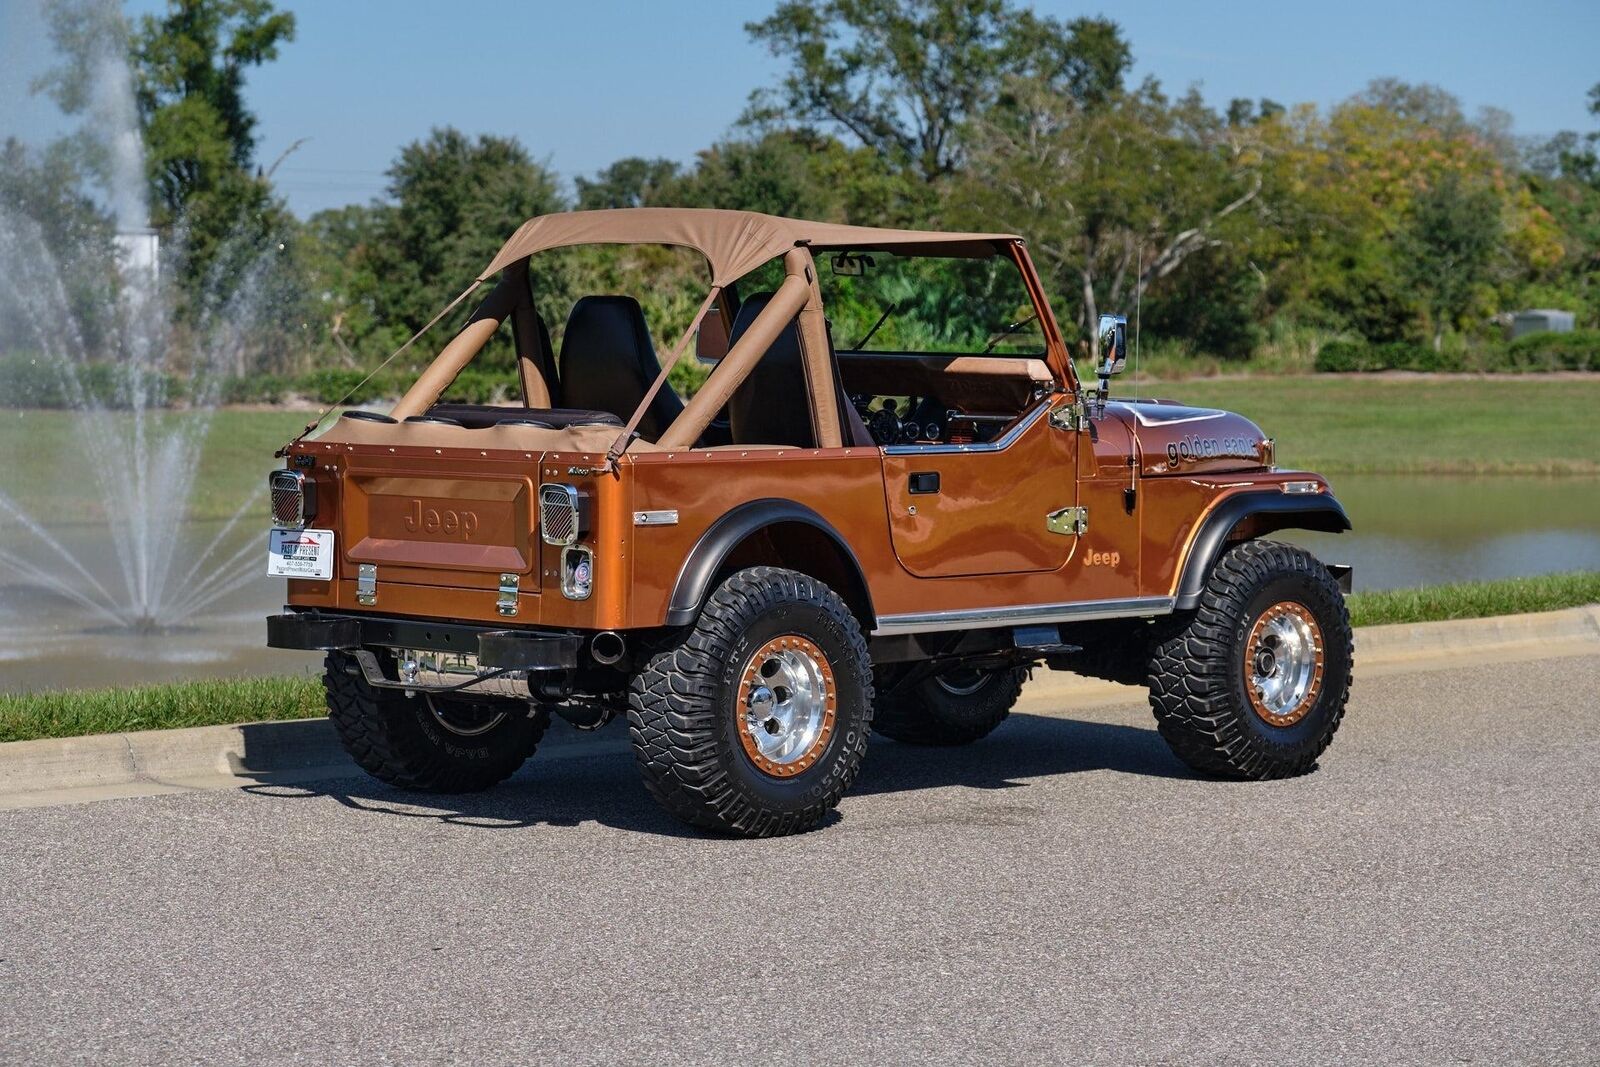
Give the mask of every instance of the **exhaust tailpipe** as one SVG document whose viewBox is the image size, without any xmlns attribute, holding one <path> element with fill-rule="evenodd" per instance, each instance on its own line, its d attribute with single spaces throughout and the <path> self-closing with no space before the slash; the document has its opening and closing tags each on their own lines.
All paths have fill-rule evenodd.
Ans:
<svg viewBox="0 0 1600 1067">
<path fill-rule="evenodd" d="M 627 650 L 625 639 L 614 631 L 602 631 L 594 636 L 590 645 L 590 653 L 595 662 L 608 666 L 618 663 L 626 656 Z"/>
</svg>

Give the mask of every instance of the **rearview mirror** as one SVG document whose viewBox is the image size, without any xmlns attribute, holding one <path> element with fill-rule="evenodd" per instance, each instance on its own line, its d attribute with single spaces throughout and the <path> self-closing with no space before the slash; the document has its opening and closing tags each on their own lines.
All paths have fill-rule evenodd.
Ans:
<svg viewBox="0 0 1600 1067">
<path fill-rule="evenodd" d="M 869 267 L 875 267 L 875 260 L 869 255 L 844 252 L 833 256 L 831 260 L 831 270 L 836 275 L 856 277 L 863 276 Z"/>
<path fill-rule="evenodd" d="M 1126 317 L 1121 315 L 1101 314 L 1098 321 L 1099 353 L 1097 367 L 1097 377 L 1104 379 L 1123 371 L 1126 361 Z"/>
</svg>

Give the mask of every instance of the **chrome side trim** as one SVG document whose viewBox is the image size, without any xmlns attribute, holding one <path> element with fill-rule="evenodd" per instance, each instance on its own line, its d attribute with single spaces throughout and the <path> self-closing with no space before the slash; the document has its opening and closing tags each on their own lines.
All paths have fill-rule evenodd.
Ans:
<svg viewBox="0 0 1600 1067">
<path fill-rule="evenodd" d="M 902 444 L 883 446 L 884 455 L 927 455 L 995 452 L 1004 450 L 1013 444 L 1049 410 L 1049 404 L 1041 402 L 1019 422 L 999 438 L 989 442 L 968 444 Z"/>
<path fill-rule="evenodd" d="M 1169 614 L 1174 610 L 1175 597 L 1137 597 L 1131 598 L 1008 607 L 969 609 L 923 613 L 880 616 L 872 635 L 882 636 L 961 629 L 978 629 L 1021 624 L 1074 622 L 1127 617 L 1143 617 Z"/>
</svg>

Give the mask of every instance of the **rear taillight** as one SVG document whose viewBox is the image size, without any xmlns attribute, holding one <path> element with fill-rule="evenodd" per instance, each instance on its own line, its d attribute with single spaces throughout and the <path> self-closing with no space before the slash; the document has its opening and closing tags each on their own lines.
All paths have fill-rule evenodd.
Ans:
<svg viewBox="0 0 1600 1067">
<path fill-rule="evenodd" d="M 315 517 L 315 483 L 300 471 L 278 470 L 269 474 L 269 484 L 272 518 L 274 525 L 285 527 L 303 527 Z"/>
</svg>

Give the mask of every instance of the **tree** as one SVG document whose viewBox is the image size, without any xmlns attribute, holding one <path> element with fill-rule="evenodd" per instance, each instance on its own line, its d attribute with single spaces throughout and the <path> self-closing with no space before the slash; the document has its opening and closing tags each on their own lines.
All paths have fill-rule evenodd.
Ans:
<svg viewBox="0 0 1600 1067">
<path fill-rule="evenodd" d="M 334 298 L 326 309 L 331 329 L 336 324 L 345 343 L 363 349 L 367 358 L 386 353 L 425 324 L 484 268 L 509 235 L 529 217 L 567 208 L 556 175 L 535 161 L 517 139 L 483 135 L 474 138 L 447 126 L 403 147 L 389 172 L 388 202 L 362 209 L 343 209 L 314 216 L 309 225 L 332 255 L 321 267 Z M 535 264 L 536 283 L 548 289 L 560 286 L 560 279 L 538 277 L 539 263 Z M 506 356 L 498 340 L 492 359 Z"/>
<path fill-rule="evenodd" d="M 276 58 L 280 45 L 294 39 L 294 15 L 275 11 L 270 0 L 169 0 L 165 14 L 142 16 L 131 39 L 137 102 L 143 125 L 147 167 L 157 197 L 151 224 L 162 227 L 180 226 L 186 247 L 187 271 L 192 286 L 201 286 L 230 267 L 215 260 L 234 251 L 247 258 L 288 223 L 287 212 L 273 194 L 268 175 L 253 174 L 256 118 L 243 101 L 246 71 Z"/>
<path fill-rule="evenodd" d="M 1407 277 L 1414 289 L 1422 294 L 1432 323 L 1433 347 L 1439 351 L 1446 328 L 1456 326 L 1488 283 L 1490 270 L 1501 243 L 1500 199 L 1487 185 L 1472 185 L 1452 171 L 1415 199 L 1401 241 Z"/>
<path fill-rule="evenodd" d="M 1016 105 L 979 118 L 972 126 L 973 162 L 954 193 L 958 210 L 967 224 L 1028 234 L 1035 259 L 1069 300 L 1094 354 L 1098 340 L 1092 327 L 1102 309 L 1132 307 L 1153 284 L 1175 273 L 1191 256 L 1225 243 L 1253 225 L 1245 211 L 1261 192 L 1259 137 L 1253 127 L 1229 126 L 1193 94 L 1173 103 L 1152 82 L 1091 108 L 1059 94 L 1049 83 L 1019 79 L 1011 84 Z"/>
<path fill-rule="evenodd" d="M 779 116 L 837 128 L 927 181 L 943 179 L 959 169 L 965 156 L 960 134 L 967 123 L 1002 99 L 1006 77 L 1023 75 L 1038 79 L 1079 104 L 1097 104 L 1118 91 L 1132 57 L 1115 24 L 1104 19 L 1078 19 L 1068 24 L 1013 9 L 1006 0 L 785 0 L 768 19 L 746 25 L 747 32 L 791 65 L 780 86 L 777 105 L 757 106 L 756 116 Z"/>
<path fill-rule="evenodd" d="M 678 175 L 679 167 L 675 161 L 659 158 L 626 157 L 601 170 L 593 179 L 577 178 L 575 182 L 578 195 L 578 206 L 583 209 L 622 208 L 646 206 L 656 203 L 658 192 Z"/>
</svg>

